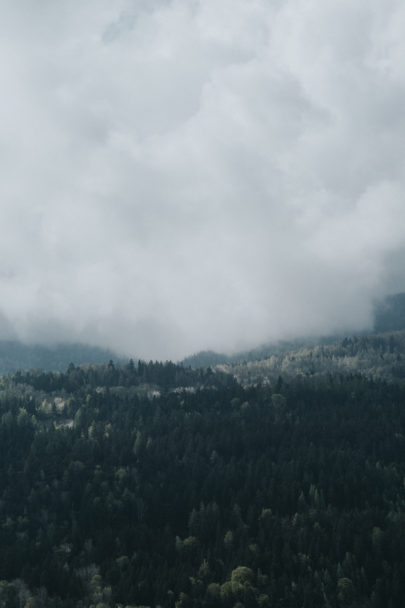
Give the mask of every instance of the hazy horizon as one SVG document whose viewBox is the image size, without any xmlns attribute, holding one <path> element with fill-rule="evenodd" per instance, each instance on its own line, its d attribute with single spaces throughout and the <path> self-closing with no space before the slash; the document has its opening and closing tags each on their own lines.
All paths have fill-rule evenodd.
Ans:
<svg viewBox="0 0 405 608">
<path fill-rule="evenodd" d="M 84 0 L 65 3 L 4 0 L 0 9 L 1 86 L 0 193 L 0 339 L 15 338 L 29 343 L 84 342 L 149 359 L 178 359 L 202 350 L 233 352 L 280 340 L 371 328 L 375 303 L 389 293 L 405 291 L 405 39 L 405 5 L 396 0 L 378 1 L 249 0 Z"/>
</svg>

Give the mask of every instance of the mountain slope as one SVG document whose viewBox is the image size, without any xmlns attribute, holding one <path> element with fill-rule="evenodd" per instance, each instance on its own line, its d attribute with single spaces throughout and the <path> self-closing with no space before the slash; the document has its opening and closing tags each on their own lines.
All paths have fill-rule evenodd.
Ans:
<svg viewBox="0 0 405 608">
<path fill-rule="evenodd" d="M 387 297 L 377 308 L 375 319 L 375 331 L 380 332 L 400 330 L 405 329 L 405 293 L 399 293 Z"/>
<path fill-rule="evenodd" d="M 291 341 L 281 340 L 277 342 L 263 345 L 247 351 L 242 351 L 232 355 L 228 355 L 211 351 L 202 351 L 186 358 L 181 362 L 185 365 L 189 365 L 194 368 L 213 366 L 220 364 L 238 364 L 242 362 L 253 362 L 295 351 L 333 344 L 338 340 L 345 338 L 345 334 L 332 336 L 311 336 Z M 373 331 L 368 333 L 380 333 L 405 330 L 405 293 L 398 293 L 387 297 L 381 302 L 377 304 L 375 310 Z M 359 332 L 360 336 L 367 335 L 367 333 Z"/>
</svg>

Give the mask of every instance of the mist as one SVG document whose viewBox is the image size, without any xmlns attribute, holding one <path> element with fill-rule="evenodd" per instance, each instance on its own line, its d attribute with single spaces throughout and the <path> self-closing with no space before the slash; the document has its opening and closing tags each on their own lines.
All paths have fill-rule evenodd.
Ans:
<svg viewBox="0 0 405 608">
<path fill-rule="evenodd" d="M 405 6 L 398 1 L 304 0 L 203 0 L 74 0 L 70 2 L 4 0 L 0 9 L 0 88 L 0 338 L 14 337 L 29 342 L 85 341 L 144 358 L 179 358 L 205 348 L 230 352 L 274 340 L 365 329 L 372 325 L 374 303 L 388 293 L 405 290 L 405 38 Z"/>
</svg>

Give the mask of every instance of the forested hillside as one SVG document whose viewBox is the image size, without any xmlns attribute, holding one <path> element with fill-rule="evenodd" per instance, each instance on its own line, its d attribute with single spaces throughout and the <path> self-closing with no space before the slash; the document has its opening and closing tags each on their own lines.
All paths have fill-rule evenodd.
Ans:
<svg viewBox="0 0 405 608">
<path fill-rule="evenodd" d="M 81 368 L 71 365 L 66 373 L 22 373 L 2 381 L 0 397 L 0 605 L 9 608 L 24 607 L 77 608 L 131 606 L 250 608 L 354 607 L 402 608 L 405 595 L 405 386 L 351 375 L 285 379 L 266 385 L 242 387 L 230 375 L 157 363 L 130 363 L 122 367 L 111 364 Z"/>
<path fill-rule="evenodd" d="M 233 364 L 229 363 L 216 365 L 217 369 L 232 374 L 244 385 L 275 381 L 280 376 L 291 378 L 297 375 L 308 376 L 318 376 L 328 374 L 359 373 L 375 379 L 405 379 L 405 330 L 393 332 L 350 337 L 330 343 L 320 344 L 310 347 L 303 347 L 274 354 L 269 358 L 257 361 L 247 361 Z"/>
</svg>

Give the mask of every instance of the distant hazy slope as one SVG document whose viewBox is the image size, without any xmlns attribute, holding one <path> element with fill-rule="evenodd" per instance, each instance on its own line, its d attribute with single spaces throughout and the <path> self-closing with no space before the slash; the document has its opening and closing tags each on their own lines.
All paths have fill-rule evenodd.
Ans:
<svg viewBox="0 0 405 608">
<path fill-rule="evenodd" d="M 103 363 L 107 362 L 111 359 L 118 360 L 117 354 L 110 350 L 103 349 L 82 344 L 61 344 L 47 347 L 39 345 L 27 345 L 17 341 L 0 341 L 0 374 L 5 374 L 16 371 L 40 368 L 46 371 L 64 371 L 71 362 L 77 365 L 83 365 L 95 363 Z"/>
<path fill-rule="evenodd" d="M 203 351 L 188 357 L 181 362 L 184 364 L 193 368 L 213 366 L 220 364 L 235 364 L 241 362 L 252 362 L 267 359 L 274 355 L 279 357 L 283 354 L 304 349 L 312 348 L 318 346 L 324 346 L 334 343 L 339 339 L 343 339 L 345 334 L 340 336 L 318 337 L 310 337 L 294 340 L 296 341 L 280 341 L 276 343 L 264 344 L 254 349 L 247 351 L 239 352 L 233 355 L 228 355 L 211 351 Z M 382 333 L 388 331 L 394 331 L 405 330 L 405 293 L 399 293 L 386 297 L 384 301 L 377 305 L 375 312 L 374 329 L 374 333 Z"/>
<path fill-rule="evenodd" d="M 205 367 L 209 367 L 215 365 L 230 362 L 230 357 L 224 354 L 218 353 L 214 351 L 208 350 L 210 351 L 201 351 L 198 353 L 187 357 L 181 361 L 181 364 L 187 367 L 189 366 L 194 369 Z"/>
<path fill-rule="evenodd" d="M 399 330 L 405 329 L 405 293 L 397 293 L 399 294 L 392 295 L 386 298 L 384 302 L 377 308 L 375 322 L 375 331 L 379 332 Z"/>
</svg>

